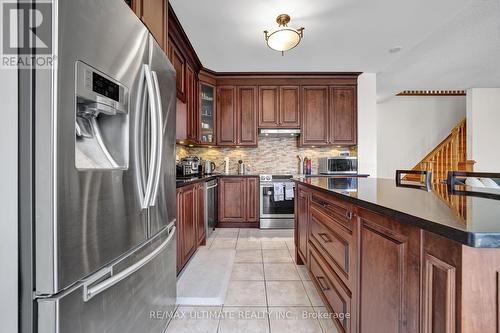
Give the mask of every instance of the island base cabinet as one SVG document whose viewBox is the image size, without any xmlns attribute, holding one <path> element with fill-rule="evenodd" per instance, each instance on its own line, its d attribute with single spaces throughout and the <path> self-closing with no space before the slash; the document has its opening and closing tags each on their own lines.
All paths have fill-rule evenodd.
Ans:
<svg viewBox="0 0 500 333">
<path fill-rule="evenodd" d="M 389 216 L 374 212 L 354 203 L 352 198 L 344 200 L 340 194 L 328 194 L 302 182 L 297 183 L 295 234 L 296 258 L 297 264 L 306 264 L 313 282 L 326 305 L 331 312 L 333 321 L 339 332 L 384 333 L 500 333 L 500 248 L 473 248 L 399 220 L 393 216 Z M 337 315 L 348 313 L 350 318 L 342 318 Z"/>
<path fill-rule="evenodd" d="M 360 311 L 359 322 L 360 332 L 381 333 L 391 332 L 404 333 L 419 332 L 420 297 L 419 293 L 420 277 L 420 229 L 396 222 L 377 214 L 359 208 L 358 212 L 359 228 L 359 261 L 358 265 L 359 291 L 359 307 Z"/>
<path fill-rule="evenodd" d="M 352 306 L 352 295 L 350 291 L 344 287 L 342 283 L 338 278 L 335 273 L 330 270 L 327 264 L 322 257 L 312 244 L 308 252 L 309 256 L 308 262 L 310 266 L 310 271 L 315 285 L 330 311 L 332 319 L 340 333 L 348 333 L 353 332 L 352 327 L 352 322 L 356 320 Z"/>
</svg>

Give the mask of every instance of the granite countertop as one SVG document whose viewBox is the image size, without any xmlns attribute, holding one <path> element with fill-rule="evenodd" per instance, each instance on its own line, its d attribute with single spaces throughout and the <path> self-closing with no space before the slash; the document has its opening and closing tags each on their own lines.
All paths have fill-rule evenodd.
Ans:
<svg viewBox="0 0 500 333">
<path fill-rule="evenodd" d="M 201 182 L 208 181 L 216 178 L 225 177 L 257 177 L 260 175 L 251 173 L 243 174 L 243 175 L 235 173 L 226 174 L 222 173 L 215 173 L 208 175 L 204 175 L 198 176 L 198 175 L 191 177 L 180 177 L 176 178 L 176 187 L 178 188 L 196 183 Z"/>
<path fill-rule="evenodd" d="M 451 195 L 447 193 L 446 185 L 435 185 L 433 189 L 429 191 L 421 189 L 396 186 L 395 181 L 390 179 L 344 177 L 346 182 L 350 182 L 351 188 L 348 192 L 344 187 L 345 182 L 339 182 L 338 178 L 320 177 L 294 177 L 295 181 L 315 189 L 329 193 L 336 197 L 397 220 L 440 235 L 444 237 L 472 247 L 500 248 L 500 200 L 458 195 Z M 456 206 L 460 206 L 461 214 L 450 206 L 439 192 L 453 199 Z"/>
</svg>

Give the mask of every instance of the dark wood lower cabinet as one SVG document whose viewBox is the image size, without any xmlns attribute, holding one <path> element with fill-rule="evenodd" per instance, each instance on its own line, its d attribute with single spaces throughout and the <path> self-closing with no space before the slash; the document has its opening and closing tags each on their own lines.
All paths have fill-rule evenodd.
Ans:
<svg viewBox="0 0 500 333">
<path fill-rule="evenodd" d="M 180 272 L 190 258 L 196 250 L 198 246 L 205 242 L 205 231 L 204 214 L 205 210 L 204 193 L 204 183 L 196 183 L 196 184 L 185 186 L 177 189 L 176 197 L 177 203 L 177 234 L 176 238 L 177 244 L 177 272 Z"/>
<path fill-rule="evenodd" d="M 258 177 L 222 177 L 219 181 L 219 197 L 218 226 L 221 227 L 259 227 L 259 193 L 260 185 Z"/>
<path fill-rule="evenodd" d="M 474 248 L 463 245 L 432 233 L 365 209 L 351 203 L 299 183 L 296 199 L 296 230 L 295 241 L 298 265 L 304 263 L 308 268 L 313 282 L 333 317 L 333 321 L 339 332 L 385 333 L 389 332 L 412 333 L 475 333 L 479 332 L 499 333 L 500 327 L 500 249 Z"/>
<path fill-rule="evenodd" d="M 402 333 L 419 332 L 419 294 L 420 272 L 420 230 L 391 220 L 379 215 L 361 209 L 358 211 L 360 232 L 358 273 L 361 292 L 359 296 L 360 318 L 360 331 L 377 333 L 394 332 Z"/>
<path fill-rule="evenodd" d="M 297 195 L 295 201 L 295 233 L 296 255 L 296 259 L 297 263 L 301 264 L 305 264 L 307 261 L 308 226 L 309 195 L 307 189 L 299 185 L 297 188 Z"/>
</svg>

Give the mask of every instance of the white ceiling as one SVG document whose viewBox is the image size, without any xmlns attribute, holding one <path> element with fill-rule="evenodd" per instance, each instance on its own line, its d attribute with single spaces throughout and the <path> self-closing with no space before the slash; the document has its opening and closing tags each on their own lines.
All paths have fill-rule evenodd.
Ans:
<svg viewBox="0 0 500 333">
<path fill-rule="evenodd" d="M 500 14 L 500 0 L 270 0 L 169 0 L 199 57 L 205 67 L 219 72 L 294 71 L 349 71 L 378 73 L 378 94 L 382 98 L 404 89 L 458 89 L 470 87 L 472 83 L 485 86 L 500 85 L 500 75 L 492 76 L 491 72 L 500 73 Z M 298 47 L 286 53 L 284 57 L 266 46 L 262 30 L 276 28 L 275 17 L 281 13 L 288 13 L 292 19 L 289 26 L 305 27 L 304 38 Z M 388 49 L 401 45 L 402 51 L 391 54 Z"/>
</svg>

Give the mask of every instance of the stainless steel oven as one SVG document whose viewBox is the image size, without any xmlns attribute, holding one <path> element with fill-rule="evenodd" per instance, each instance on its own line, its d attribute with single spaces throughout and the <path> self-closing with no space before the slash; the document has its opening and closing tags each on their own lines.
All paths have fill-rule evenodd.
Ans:
<svg viewBox="0 0 500 333">
<path fill-rule="evenodd" d="M 294 225 L 294 207 L 295 183 L 291 181 L 292 175 L 260 175 L 260 228 L 268 228 L 293 229 Z"/>
</svg>

